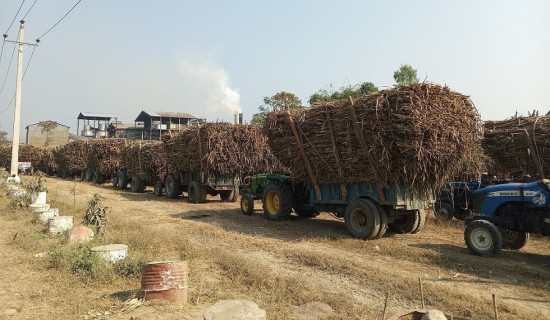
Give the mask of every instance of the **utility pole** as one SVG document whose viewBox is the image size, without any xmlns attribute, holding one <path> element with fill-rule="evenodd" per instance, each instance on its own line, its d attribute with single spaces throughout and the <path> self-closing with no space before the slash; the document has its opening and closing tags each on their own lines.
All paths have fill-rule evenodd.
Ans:
<svg viewBox="0 0 550 320">
<path fill-rule="evenodd" d="M 19 36 L 18 41 L 7 41 L 18 45 L 18 61 L 16 79 L 15 107 L 14 110 L 13 136 L 12 147 L 11 168 L 10 172 L 11 176 L 15 178 L 16 182 L 18 179 L 17 175 L 18 173 L 18 159 L 20 136 L 20 122 L 21 100 L 21 91 L 23 72 L 22 73 L 23 59 L 23 55 L 24 45 L 34 45 L 24 43 L 24 20 L 21 20 L 20 23 Z"/>
</svg>

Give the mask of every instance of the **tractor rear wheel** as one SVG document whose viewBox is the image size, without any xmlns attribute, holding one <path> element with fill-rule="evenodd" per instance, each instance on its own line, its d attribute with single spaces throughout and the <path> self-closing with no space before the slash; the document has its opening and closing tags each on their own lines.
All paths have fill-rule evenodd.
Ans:
<svg viewBox="0 0 550 320">
<path fill-rule="evenodd" d="M 452 220 L 453 216 L 455 215 L 455 211 L 452 205 L 448 203 L 440 201 L 439 201 L 435 203 L 434 208 L 434 216 L 437 218 L 444 220 Z"/>
<path fill-rule="evenodd" d="M 241 197 L 240 205 L 241 209 L 241 212 L 245 215 L 252 215 L 254 210 L 254 202 L 253 197 L 249 194 L 243 194 Z"/>
<path fill-rule="evenodd" d="M 503 245 L 502 243 L 503 248 L 513 250 L 518 250 L 522 248 L 527 244 L 529 237 L 529 233 L 520 231 L 512 231 L 501 229 L 502 237 Z"/>
<path fill-rule="evenodd" d="M 118 187 L 121 189 L 126 189 L 128 184 L 128 177 L 126 173 L 124 171 L 120 170 L 118 173 Z"/>
<path fill-rule="evenodd" d="M 380 214 L 376 206 L 372 201 L 365 199 L 357 199 L 349 203 L 345 211 L 344 218 L 346 227 L 348 230 L 354 237 L 367 240 L 374 239 L 379 234 L 381 225 L 380 222 Z"/>
<path fill-rule="evenodd" d="M 268 183 L 265 189 L 263 196 L 263 208 L 265 216 L 269 220 L 274 220 L 278 221 L 288 219 L 292 210 L 292 193 L 289 186 L 277 180 L 275 180 Z"/>
<path fill-rule="evenodd" d="M 138 176 L 136 175 L 132 177 L 131 184 L 131 191 L 136 193 L 140 193 L 144 192 L 145 188 L 145 181 Z"/>
<path fill-rule="evenodd" d="M 166 197 L 173 199 L 178 197 L 181 193 L 181 187 L 179 183 L 176 178 L 172 175 L 168 175 L 166 178 L 165 183 L 165 187 Z"/>
<path fill-rule="evenodd" d="M 503 241 L 502 234 L 499 229 L 492 223 L 486 220 L 474 220 L 467 225 L 465 229 L 464 237 L 467 247 L 476 255 L 487 257 L 491 257 L 499 253 L 502 248 Z"/>
<path fill-rule="evenodd" d="M 394 222 L 388 224 L 389 229 L 394 233 L 403 234 L 416 233 L 419 229 L 421 221 L 421 216 L 417 210 L 413 210 L 415 211 L 410 211 L 403 215 L 398 216 Z"/>
</svg>

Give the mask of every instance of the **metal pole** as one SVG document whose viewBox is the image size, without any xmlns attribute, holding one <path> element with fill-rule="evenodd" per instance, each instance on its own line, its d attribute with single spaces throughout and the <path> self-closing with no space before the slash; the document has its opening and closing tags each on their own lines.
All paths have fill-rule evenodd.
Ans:
<svg viewBox="0 0 550 320">
<path fill-rule="evenodd" d="M 15 177 L 17 176 L 18 172 L 18 159 L 20 135 L 20 120 L 21 98 L 22 70 L 23 59 L 24 37 L 24 28 L 23 23 L 21 23 L 19 33 L 18 56 L 18 60 L 16 80 L 16 86 L 15 105 L 14 112 L 13 135 L 12 148 L 11 169 L 10 174 Z"/>
</svg>

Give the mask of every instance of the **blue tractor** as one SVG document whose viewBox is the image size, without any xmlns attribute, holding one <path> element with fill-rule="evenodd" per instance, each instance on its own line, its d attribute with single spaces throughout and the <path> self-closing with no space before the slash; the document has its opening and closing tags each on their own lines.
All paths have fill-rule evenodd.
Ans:
<svg viewBox="0 0 550 320">
<path fill-rule="evenodd" d="M 464 236 L 467 247 L 475 254 L 488 257 L 496 255 L 502 248 L 514 250 L 518 250 L 525 246 L 529 237 L 529 233 L 534 233 L 550 236 L 550 180 L 543 179 L 529 183 L 513 183 L 490 186 L 474 191 L 472 202 L 475 215 L 466 219 L 466 226 Z"/>
</svg>

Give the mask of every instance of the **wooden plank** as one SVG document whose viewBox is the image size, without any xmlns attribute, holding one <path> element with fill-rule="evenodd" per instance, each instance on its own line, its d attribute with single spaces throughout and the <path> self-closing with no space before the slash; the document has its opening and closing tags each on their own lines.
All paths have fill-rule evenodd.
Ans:
<svg viewBox="0 0 550 320">
<path fill-rule="evenodd" d="M 316 181 L 315 175 L 309 159 L 304 149 L 303 144 L 291 114 L 289 110 L 286 109 L 289 120 L 290 125 L 295 137 L 300 151 L 305 164 L 310 179 L 314 186 L 315 192 L 318 201 L 322 200 L 321 195 L 320 188 Z"/>
<path fill-rule="evenodd" d="M 353 122 L 356 135 L 362 148 L 363 153 L 365 154 L 369 162 L 372 171 L 375 177 L 377 187 L 380 197 L 381 202 L 385 202 L 386 200 L 383 187 L 387 187 L 386 186 L 381 179 L 379 172 L 377 168 L 375 160 L 371 154 L 369 150 L 360 127 L 359 126 L 359 120 L 354 107 L 354 102 L 350 95 L 348 98 L 350 105 L 350 110 L 353 117 Z"/>
</svg>

